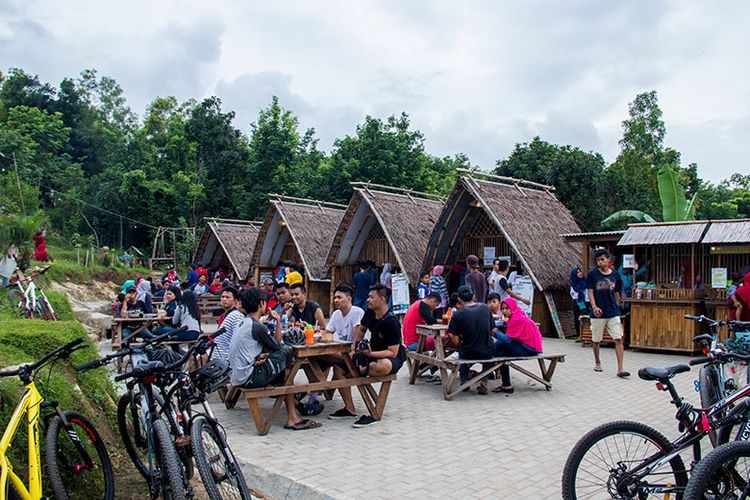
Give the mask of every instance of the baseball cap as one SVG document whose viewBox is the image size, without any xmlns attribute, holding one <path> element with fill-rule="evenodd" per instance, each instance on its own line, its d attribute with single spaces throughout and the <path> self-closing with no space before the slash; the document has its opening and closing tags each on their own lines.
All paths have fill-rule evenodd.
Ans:
<svg viewBox="0 0 750 500">
<path fill-rule="evenodd" d="M 126 289 L 126 293 L 137 292 L 137 288 L 136 287 L 131 285 Z"/>
</svg>

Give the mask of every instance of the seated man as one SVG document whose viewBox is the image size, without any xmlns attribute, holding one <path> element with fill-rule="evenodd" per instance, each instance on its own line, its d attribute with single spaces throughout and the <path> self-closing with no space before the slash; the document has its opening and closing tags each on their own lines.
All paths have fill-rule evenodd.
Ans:
<svg viewBox="0 0 750 500">
<path fill-rule="evenodd" d="M 296 322 L 304 322 L 311 325 L 317 324 L 322 331 L 326 328 L 326 324 L 323 312 L 318 303 L 307 299 L 306 294 L 306 289 L 302 283 L 290 284 L 290 289 L 292 306 L 287 313 L 290 319 Z"/>
<path fill-rule="evenodd" d="M 123 302 L 118 307 L 117 316 L 121 318 L 128 318 L 136 316 L 141 316 L 149 312 L 145 303 L 137 300 L 137 296 L 138 292 L 136 286 L 129 286 L 126 291 Z M 141 329 L 142 323 L 129 322 L 126 326 L 121 326 L 121 337 L 123 341 L 128 339 L 136 330 L 138 337 L 145 338 L 154 338 L 149 330 L 145 328 Z"/>
<path fill-rule="evenodd" d="M 229 361 L 232 367 L 231 382 L 233 386 L 249 388 L 258 388 L 273 384 L 284 383 L 286 371 L 291 360 L 291 348 L 280 343 L 281 337 L 280 322 L 277 314 L 277 327 L 275 336 L 271 335 L 268 329 L 259 321 L 266 308 L 265 293 L 255 286 L 241 292 L 239 297 L 241 305 L 247 316 L 237 329 L 231 340 L 229 351 Z M 285 429 L 302 430 L 316 428 L 322 426 L 319 422 L 301 418 L 295 407 L 296 402 L 294 394 L 284 395 L 288 415 Z"/>
<path fill-rule="evenodd" d="M 354 291 L 352 287 L 347 284 L 338 284 L 334 291 L 334 305 L 336 309 L 332 314 L 325 330 L 336 334 L 339 340 L 344 341 L 352 341 L 354 328 L 359 325 L 365 313 L 361 308 L 353 305 L 353 299 Z"/>
<path fill-rule="evenodd" d="M 244 316 L 237 307 L 239 294 L 236 288 L 228 287 L 223 289 L 220 297 L 222 308 L 225 310 L 218 320 L 218 327 L 227 329 L 224 333 L 216 338 L 216 342 L 212 357 L 215 359 L 227 359 L 229 355 L 229 347 L 235 331 L 240 324 L 244 320 Z"/>
<path fill-rule="evenodd" d="M 491 332 L 494 327 L 494 322 L 491 311 L 486 304 L 475 302 L 472 289 L 465 285 L 458 288 L 459 309 L 452 317 L 448 329 L 451 334 L 456 335 L 460 338 L 459 357 L 463 359 L 476 360 L 491 359 L 494 354 L 494 343 L 491 337 Z M 463 364 L 458 367 L 462 385 L 468 380 L 470 365 Z M 488 393 L 486 377 L 477 385 L 477 392 L 484 395 Z M 490 364 L 482 363 L 483 370 L 490 368 Z"/>
<path fill-rule="evenodd" d="M 163 299 L 172 284 L 168 281 L 162 281 L 157 279 L 158 284 L 155 283 L 158 289 L 153 293 L 153 297 Z"/>
<path fill-rule="evenodd" d="M 367 301 L 368 309 L 365 313 L 361 322 L 355 329 L 352 350 L 356 351 L 353 360 L 361 375 L 380 376 L 397 373 L 403 365 L 406 359 L 406 351 L 402 344 L 400 321 L 394 314 L 387 309 L 391 290 L 382 284 L 378 284 L 371 287 Z M 375 419 L 369 415 L 363 415 L 352 424 L 356 428 L 364 427 L 378 423 Z M 370 331 L 370 338 L 369 345 L 364 349 L 357 348 L 357 344 L 363 339 L 366 331 Z M 351 409 L 343 409 L 348 415 L 336 415 L 343 417 L 353 416 L 353 404 Z M 345 375 L 341 366 L 335 368 L 337 377 Z M 350 389 L 342 389 L 342 396 L 348 390 L 350 400 Z"/>
<path fill-rule="evenodd" d="M 275 296 L 277 300 L 277 304 L 273 308 L 279 315 L 286 314 L 288 310 L 292 307 L 291 296 L 290 290 L 288 285 L 284 282 L 280 282 L 274 286 Z"/>
<path fill-rule="evenodd" d="M 425 298 L 416 301 L 408 308 L 403 321 L 403 340 L 407 350 L 416 351 L 419 341 L 419 336 L 417 333 L 417 326 L 426 324 L 431 325 L 437 323 L 437 319 L 434 317 L 433 312 L 439 305 L 441 301 L 440 295 L 435 292 L 431 292 Z M 425 340 L 425 351 L 433 351 L 435 348 L 435 342 L 433 337 L 427 337 Z"/>
<path fill-rule="evenodd" d="M 206 275 L 200 275 L 199 278 L 198 283 L 194 286 L 192 288 L 193 293 L 197 296 L 203 295 L 209 293 L 209 288 L 207 277 Z"/>
</svg>

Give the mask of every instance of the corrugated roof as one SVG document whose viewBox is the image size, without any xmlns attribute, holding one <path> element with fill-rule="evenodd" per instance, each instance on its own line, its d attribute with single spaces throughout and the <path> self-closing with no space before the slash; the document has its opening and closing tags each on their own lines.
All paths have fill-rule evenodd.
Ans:
<svg viewBox="0 0 750 500">
<path fill-rule="evenodd" d="M 702 240 L 702 243 L 709 244 L 746 244 L 750 243 L 750 219 L 739 220 L 712 221 Z"/>
<path fill-rule="evenodd" d="M 699 243 L 708 225 L 707 221 L 690 221 L 692 222 L 669 223 L 634 224 L 630 226 L 618 243 L 618 246 L 628 246 Z"/>
<path fill-rule="evenodd" d="M 586 238 L 616 236 L 621 236 L 625 234 L 626 230 L 615 230 L 611 231 L 586 232 L 576 233 L 567 233 L 559 235 L 564 238 L 573 240 Z"/>
</svg>

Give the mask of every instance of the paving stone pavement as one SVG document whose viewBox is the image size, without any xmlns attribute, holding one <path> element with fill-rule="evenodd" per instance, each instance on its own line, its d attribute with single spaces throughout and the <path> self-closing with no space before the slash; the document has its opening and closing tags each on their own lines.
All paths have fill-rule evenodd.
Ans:
<svg viewBox="0 0 750 500">
<path fill-rule="evenodd" d="M 307 498 L 312 494 L 344 499 L 409 498 L 447 497 L 452 498 L 476 498 L 543 499 L 560 497 L 560 480 L 564 461 L 576 441 L 591 428 L 611 420 L 632 419 L 652 425 L 671 439 L 679 435 L 668 395 L 655 389 L 654 383 L 640 380 L 635 372 L 643 366 L 662 366 L 686 362 L 686 355 L 626 351 L 626 367 L 632 374 L 629 380 L 617 378 L 614 349 L 602 348 L 603 373 L 594 373 L 591 350 L 571 341 L 545 339 L 545 352 L 566 354 L 566 362 L 558 365 L 550 392 L 513 371 L 513 379 L 516 391 L 513 395 L 468 393 L 457 396 L 453 401 L 443 401 L 441 388 L 421 381 L 410 387 L 405 366 L 391 389 L 383 421 L 369 428 L 353 429 L 350 421 L 326 419 L 328 414 L 343 406 L 338 393 L 318 418 L 324 425 L 320 429 L 294 432 L 283 429 L 286 412 L 282 410 L 269 435 L 257 437 L 250 413 L 242 399 L 234 410 L 226 411 L 218 399 L 211 405 L 227 430 L 229 441 L 239 460 L 252 465 L 257 487 L 263 492 L 263 470 L 278 483 L 280 477 L 288 479 L 290 484 L 267 494 L 276 497 L 281 490 L 286 498 Z M 689 402 L 699 404 L 693 383 L 697 376 L 697 369 L 676 377 L 676 387 Z M 366 411 L 355 390 L 355 401 L 360 412 Z M 267 413 L 272 405 L 270 399 L 260 403 Z"/>
</svg>

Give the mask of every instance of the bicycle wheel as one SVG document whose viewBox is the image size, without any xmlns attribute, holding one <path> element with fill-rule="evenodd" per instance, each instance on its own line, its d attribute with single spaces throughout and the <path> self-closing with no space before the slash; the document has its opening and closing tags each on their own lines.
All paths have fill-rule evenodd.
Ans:
<svg viewBox="0 0 750 500">
<path fill-rule="evenodd" d="M 143 420 L 143 414 L 140 410 L 140 398 L 132 393 L 126 393 L 119 398 L 117 408 L 117 413 L 118 429 L 124 446 L 126 451 L 134 465 L 140 474 L 149 482 L 150 476 L 148 469 L 148 447 L 146 426 Z M 135 399 L 135 405 L 130 404 Z"/>
<path fill-rule="evenodd" d="M 70 426 L 65 428 L 63 419 L 57 416 L 52 419 L 45 436 L 45 459 L 48 477 L 56 498 L 60 500 L 87 498 L 115 499 L 113 470 L 105 445 L 99 434 L 89 420 L 76 411 L 65 411 L 64 415 Z"/>
<path fill-rule="evenodd" d="M 188 480 L 192 479 L 195 472 L 193 462 L 193 455 L 188 436 L 189 432 L 185 427 L 185 418 L 179 417 L 179 410 L 174 400 L 170 396 L 168 405 L 164 403 L 165 398 L 158 392 L 155 394 L 157 403 L 160 409 L 160 415 L 169 424 L 169 428 L 174 440 L 178 454 Z M 174 395 L 174 393 L 170 393 L 165 396 L 169 397 L 170 394 Z"/>
<path fill-rule="evenodd" d="M 700 369 L 699 376 L 699 388 L 701 404 L 702 408 L 707 408 L 720 400 L 722 391 L 719 385 L 719 375 L 717 369 L 714 365 L 705 365 Z M 717 447 L 717 436 L 716 431 L 712 429 L 709 433 L 709 438 L 713 447 Z M 723 416 L 726 412 L 721 412 L 718 417 Z"/>
<path fill-rule="evenodd" d="M 719 446 L 703 458 L 694 468 L 684 496 L 684 500 L 721 499 L 747 499 L 750 495 L 750 442 L 734 442 Z"/>
<path fill-rule="evenodd" d="M 157 476 L 160 478 L 160 484 L 161 492 L 165 500 L 181 500 L 189 497 L 188 482 L 184 475 L 184 471 L 168 428 L 167 423 L 160 419 L 156 419 L 153 423 L 152 430 L 154 448 L 156 456 L 156 464 L 158 468 Z"/>
<path fill-rule="evenodd" d="M 637 468 L 650 458 L 663 456 L 674 448 L 667 438 L 651 427 L 641 423 L 629 421 L 617 421 L 602 425 L 590 431 L 578 441 L 567 458 L 562 475 L 562 495 L 565 500 L 571 500 L 587 498 L 665 498 L 665 490 L 684 488 L 688 479 L 682 459 L 677 455 L 666 465 L 651 472 L 635 481 L 629 474 L 629 470 Z M 622 491 L 629 486 L 633 489 L 628 491 Z"/>
<path fill-rule="evenodd" d="M 25 296 L 18 290 L 12 290 L 9 294 L 9 301 L 12 309 L 19 317 L 24 318 L 33 318 L 33 315 L 28 306 L 28 302 Z"/>
<path fill-rule="evenodd" d="M 224 438 L 223 434 L 216 423 L 201 415 L 192 420 L 191 427 L 191 437 L 193 452 L 201 479 L 210 499 L 214 500 L 231 499 L 250 499 L 251 495 L 241 470 Z"/>
<path fill-rule="evenodd" d="M 44 294 L 41 292 L 37 302 L 37 311 L 38 317 L 42 319 L 47 320 L 57 321 L 57 319 L 53 312 L 52 308 Z"/>
</svg>

